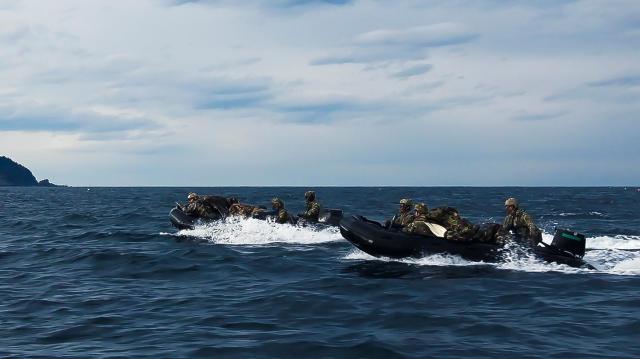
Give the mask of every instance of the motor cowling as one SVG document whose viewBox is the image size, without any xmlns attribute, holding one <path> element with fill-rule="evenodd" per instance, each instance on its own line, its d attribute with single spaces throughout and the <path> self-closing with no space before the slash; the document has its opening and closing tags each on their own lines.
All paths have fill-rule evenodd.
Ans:
<svg viewBox="0 0 640 359">
<path fill-rule="evenodd" d="M 575 256 L 582 258 L 585 253 L 586 243 L 586 239 L 585 235 L 570 230 L 562 229 L 557 228 L 554 235 L 551 245 L 562 251 L 571 253 Z"/>
</svg>

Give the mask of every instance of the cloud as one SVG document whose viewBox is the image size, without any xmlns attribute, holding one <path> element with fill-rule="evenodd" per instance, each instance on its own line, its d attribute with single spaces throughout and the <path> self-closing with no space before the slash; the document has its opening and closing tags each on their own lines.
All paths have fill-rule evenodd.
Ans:
<svg viewBox="0 0 640 359">
<path fill-rule="evenodd" d="M 78 111 L 57 107 L 49 107 L 25 104 L 13 108 L 6 106 L 0 107 L 0 131 L 53 132 L 98 133 L 118 133 L 118 136 L 126 136 L 126 131 L 139 130 L 152 130 L 160 127 L 157 123 L 148 119 L 133 117 L 121 117 L 89 111 Z"/>
<path fill-rule="evenodd" d="M 383 29 L 367 32 L 356 36 L 354 43 L 359 45 L 370 46 L 385 46 L 392 45 L 396 46 L 421 47 L 435 47 L 453 45 L 468 42 L 478 37 L 479 34 L 469 31 L 466 27 L 461 24 L 453 23 L 439 23 L 433 25 L 413 27 L 404 29 L 396 30 Z"/>
<path fill-rule="evenodd" d="M 25 38 L 30 35 L 32 31 L 30 27 L 24 24 L 13 21 L 0 21 L 0 41 L 4 41 L 13 43 L 17 41 Z"/>
<path fill-rule="evenodd" d="M 310 65 L 323 65 L 357 63 L 365 63 L 390 60 L 413 60 L 422 58 L 426 49 L 440 47 L 463 44 L 477 39 L 480 35 L 470 30 L 462 24 L 447 22 L 423 26 L 412 27 L 401 29 L 380 29 L 359 34 L 354 37 L 349 49 L 344 49 L 335 54 L 315 58 L 311 60 Z"/>
<path fill-rule="evenodd" d="M 394 77 L 399 78 L 407 78 L 416 76 L 424 74 L 430 71 L 433 67 L 433 65 L 427 64 L 423 64 L 421 65 L 416 65 L 397 72 L 393 74 Z"/>
<path fill-rule="evenodd" d="M 567 114 L 563 112 L 553 112 L 551 113 L 536 113 L 528 114 L 530 113 L 522 114 L 512 118 L 513 121 L 520 122 L 533 122 L 544 121 L 558 118 Z"/>
<path fill-rule="evenodd" d="M 627 76 L 616 77 L 592 82 L 591 81 L 588 85 L 592 87 L 636 87 L 640 86 L 640 75 L 629 75 Z"/>
<path fill-rule="evenodd" d="M 354 2 L 354 0 L 251 0 L 243 1 L 241 5 L 240 2 L 229 0 L 165 0 L 165 2 L 172 6 L 178 6 L 188 4 L 199 4 L 214 5 L 218 6 L 222 5 L 229 6 L 239 6 L 258 5 L 277 9 L 290 8 L 294 8 L 306 6 L 323 5 L 346 5 Z"/>
<path fill-rule="evenodd" d="M 557 172 L 544 163 L 556 161 L 570 171 L 582 174 L 585 181 L 598 173 L 604 178 L 623 178 L 636 182 L 638 171 L 628 174 L 628 168 L 637 168 L 637 124 L 640 57 L 638 30 L 640 4 L 636 1 L 528 1 L 524 0 L 294 1 L 281 0 L 139 1 L 96 6 L 95 2 L 22 0 L 9 11 L 0 11 L 0 150 L 36 158 L 35 167 L 60 167 L 58 182 L 114 185 L 127 184 L 221 185 L 226 184 L 409 184 L 422 185 L 460 183 L 491 185 L 553 183 Z M 323 148 L 325 155 L 300 164 L 297 148 Z M 495 163 L 527 163 L 528 171 L 491 170 Z M 575 159 L 593 160 L 597 155 L 601 162 L 582 171 Z M 437 156 L 423 156 L 431 148 L 446 149 Z M 150 155 L 141 162 L 137 154 Z"/>
</svg>

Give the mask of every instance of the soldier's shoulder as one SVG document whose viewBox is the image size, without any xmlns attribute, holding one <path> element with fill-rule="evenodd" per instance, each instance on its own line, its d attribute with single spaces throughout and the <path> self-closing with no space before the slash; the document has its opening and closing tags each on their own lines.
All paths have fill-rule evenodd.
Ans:
<svg viewBox="0 0 640 359">
<path fill-rule="evenodd" d="M 523 209 L 518 209 L 516 213 L 517 216 L 525 217 L 529 217 L 529 214 Z"/>
</svg>

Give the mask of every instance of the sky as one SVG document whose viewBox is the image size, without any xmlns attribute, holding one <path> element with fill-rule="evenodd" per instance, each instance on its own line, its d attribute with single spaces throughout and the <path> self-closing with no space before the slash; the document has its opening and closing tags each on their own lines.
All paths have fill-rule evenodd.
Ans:
<svg viewBox="0 0 640 359">
<path fill-rule="evenodd" d="M 76 186 L 610 186 L 640 185 L 640 1 L 634 0 L 477 0 L 243 0 L 55 0 L 0 0 L 0 153 L 30 168 L 38 179 Z"/>
</svg>

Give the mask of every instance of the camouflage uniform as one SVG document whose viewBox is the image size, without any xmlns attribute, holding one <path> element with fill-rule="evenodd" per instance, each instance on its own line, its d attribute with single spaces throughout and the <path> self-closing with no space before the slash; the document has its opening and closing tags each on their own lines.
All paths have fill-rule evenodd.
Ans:
<svg viewBox="0 0 640 359">
<path fill-rule="evenodd" d="M 410 199 L 401 199 L 399 203 L 400 203 L 401 207 L 398 213 L 389 221 L 385 222 L 385 227 L 399 227 L 401 228 L 406 226 L 413 222 L 415 215 L 411 214 L 410 210 L 407 210 L 407 206 L 410 209 L 412 202 Z"/>
<path fill-rule="evenodd" d="M 478 229 L 479 228 L 460 216 L 457 210 L 451 207 L 441 207 L 431 210 L 427 215 L 428 221 L 443 225 L 447 230 L 445 235 L 445 239 L 456 241 L 462 241 L 464 242 L 473 241 L 475 235 Z"/>
<path fill-rule="evenodd" d="M 425 222 L 429 222 L 428 215 L 427 216 L 428 210 L 427 206 L 423 203 L 417 203 L 415 207 L 416 216 L 414 217 L 412 222 L 401 230 L 406 233 L 423 235 L 432 236 L 433 234 Z"/>
<path fill-rule="evenodd" d="M 196 200 L 189 203 L 186 207 L 184 211 L 187 214 L 196 216 L 202 218 L 214 219 L 219 217 L 218 212 L 213 208 L 207 204 L 207 202 L 200 198 Z"/>
<path fill-rule="evenodd" d="M 263 210 L 261 208 L 250 205 L 237 203 L 233 203 L 229 209 L 229 215 L 232 216 L 238 216 L 247 218 Z"/>
<path fill-rule="evenodd" d="M 288 223 L 290 219 L 288 213 L 284 207 L 284 203 L 281 199 L 277 198 L 273 198 L 272 203 L 273 209 L 277 210 L 277 214 L 275 220 L 276 222 L 281 224 Z"/>
<path fill-rule="evenodd" d="M 311 191 L 307 191 L 305 194 L 306 204 L 306 211 L 300 216 L 309 221 L 318 222 L 321 209 L 320 205 L 315 199 L 315 192 Z"/>
<path fill-rule="evenodd" d="M 395 226 L 404 227 L 416 220 L 415 216 L 409 212 L 400 212 L 393 218 L 392 225 Z"/>
<path fill-rule="evenodd" d="M 212 208 L 218 211 L 222 217 L 226 217 L 229 213 L 229 208 L 232 204 L 232 198 L 227 198 L 219 196 L 214 196 L 206 195 L 200 198 L 201 202 L 202 201 Z"/>
<path fill-rule="evenodd" d="M 517 209 L 514 213 L 508 214 L 505 218 L 499 235 L 502 236 L 509 231 L 513 231 L 515 237 L 521 239 L 528 241 L 531 245 L 536 245 L 542 240 L 540 231 L 534 223 L 530 215 L 521 209 Z"/>
<path fill-rule="evenodd" d="M 318 221 L 319 219 L 320 212 L 321 208 L 319 203 L 316 201 L 306 202 L 306 210 L 304 214 L 303 215 L 304 218 L 310 221 Z"/>
</svg>

